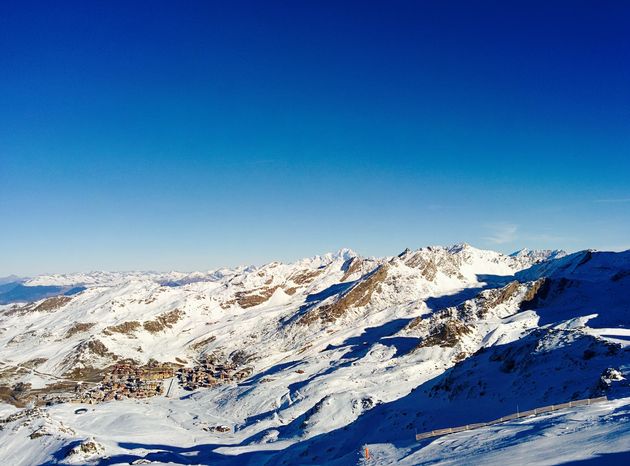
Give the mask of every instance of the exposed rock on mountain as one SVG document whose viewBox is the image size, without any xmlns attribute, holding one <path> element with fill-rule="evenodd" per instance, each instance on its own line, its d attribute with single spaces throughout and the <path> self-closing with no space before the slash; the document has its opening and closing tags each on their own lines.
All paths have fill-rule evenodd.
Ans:
<svg viewBox="0 0 630 466">
<path fill-rule="evenodd" d="M 388 265 L 381 265 L 373 272 L 353 286 L 347 291 L 342 294 L 332 303 L 328 304 L 323 304 L 310 310 L 302 317 L 296 323 L 307 325 L 317 320 L 324 322 L 332 322 L 342 317 L 351 308 L 355 309 L 365 306 L 371 302 L 372 295 L 379 292 L 387 277 Z"/>
</svg>

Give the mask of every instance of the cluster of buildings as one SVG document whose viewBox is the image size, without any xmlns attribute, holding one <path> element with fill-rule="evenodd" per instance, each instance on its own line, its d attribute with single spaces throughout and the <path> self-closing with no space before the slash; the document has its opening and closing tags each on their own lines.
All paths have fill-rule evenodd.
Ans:
<svg viewBox="0 0 630 466">
<path fill-rule="evenodd" d="M 219 384 L 233 382 L 237 382 L 251 375 L 252 369 L 247 367 L 238 369 L 235 363 L 218 364 L 211 360 L 207 360 L 191 368 L 180 368 L 177 372 L 179 383 L 186 390 L 194 390 L 205 387 L 210 387 Z"/>
<path fill-rule="evenodd" d="M 163 364 L 155 363 L 139 366 L 132 364 L 123 363 L 115 365 L 103 378 L 102 382 L 96 386 L 85 387 L 77 385 L 75 401 L 82 403 L 95 403 L 128 398 L 145 398 L 166 394 L 164 381 L 176 377 L 181 387 L 187 390 L 195 390 L 199 388 L 211 387 L 218 384 L 237 382 L 251 376 L 252 368 L 239 368 L 234 362 L 220 364 L 214 360 L 209 359 L 193 367 L 183 367 L 172 364 Z"/>
<path fill-rule="evenodd" d="M 129 398 L 145 398 L 163 394 L 164 390 L 163 380 L 175 377 L 175 368 L 169 365 L 156 365 L 138 366 L 130 364 L 117 364 L 112 369 L 103 379 L 99 385 L 85 391 L 79 390 L 78 401 L 84 403 L 92 403 Z"/>
</svg>

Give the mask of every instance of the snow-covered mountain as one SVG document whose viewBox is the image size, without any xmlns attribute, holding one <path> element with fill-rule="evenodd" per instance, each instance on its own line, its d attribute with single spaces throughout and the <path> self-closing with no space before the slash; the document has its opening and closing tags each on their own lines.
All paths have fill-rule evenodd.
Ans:
<svg viewBox="0 0 630 466">
<path fill-rule="evenodd" d="M 287 264 L 279 263 L 193 273 L 129 272 L 50 275 L 21 280 L 20 287 L 47 291 L 47 297 L 33 301 L 7 298 L 0 307 L 0 430 L 0 459 L 7 464 L 125 464 L 141 460 L 187 464 L 418 464 L 424 462 L 484 464 L 510 457 L 487 453 L 490 443 L 512 455 L 518 445 L 529 443 L 548 450 L 529 457 L 527 449 L 518 450 L 523 459 L 548 464 L 630 450 L 627 420 L 630 409 L 630 388 L 626 381 L 630 367 L 630 253 L 525 251 L 507 255 L 462 244 L 450 247 L 428 247 L 384 258 L 365 258 L 348 249 Z M 535 418 L 416 443 L 414 433 L 489 420 L 521 410 L 603 395 L 612 400 L 594 407 Z M 593 446 L 584 452 L 553 450 L 554 439 L 560 435 L 551 416 L 556 416 L 574 438 Z M 550 439 L 540 444 L 536 431 L 549 432 Z M 589 439 L 588 428 L 600 437 Z M 449 442 L 457 448 L 446 455 Z M 365 446 L 373 453 L 365 459 Z"/>
</svg>

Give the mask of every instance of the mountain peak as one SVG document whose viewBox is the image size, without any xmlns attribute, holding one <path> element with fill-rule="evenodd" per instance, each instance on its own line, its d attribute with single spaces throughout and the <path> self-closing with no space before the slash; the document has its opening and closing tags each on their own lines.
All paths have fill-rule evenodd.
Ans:
<svg viewBox="0 0 630 466">
<path fill-rule="evenodd" d="M 334 253 L 331 254 L 332 259 L 335 260 L 340 259 L 347 260 L 356 257 L 358 257 L 358 254 L 353 250 L 349 248 L 341 248 Z"/>
<path fill-rule="evenodd" d="M 451 253 L 456 253 L 476 249 L 468 243 L 464 242 L 460 243 L 458 243 L 449 247 L 445 248 Z"/>
<path fill-rule="evenodd" d="M 532 249 L 524 248 L 510 254 L 510 257 L 519 258 L 526 258 L 538 262 L 559 258 L 563 257 L 567 255 L 566 251 L 562 250 L 542 249 Z"/>
</svg>

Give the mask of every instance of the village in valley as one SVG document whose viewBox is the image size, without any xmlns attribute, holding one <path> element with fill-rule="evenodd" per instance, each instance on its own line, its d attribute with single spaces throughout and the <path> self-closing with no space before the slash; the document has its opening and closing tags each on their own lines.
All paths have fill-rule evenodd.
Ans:
<svg viewBox="0 0 630 466">
<path fill-rule="evenodd" d="M 30 383 L 17 383 L 6 396 L 7 400 L 18 406 L 38 406 L 69 402 L 91 404 L 131 398 L 142 399 L 157 396 L 170 396 L 172 390 L 177 384 L 183 389 L 189 391 L 230 383 L 236 383 L 252 375 L 252 367 L 240 367 L 232 361 L 221 362 L 215 357 L 210 356 L 189 367 L 179 363 L 161 363 L 153 359 L 144 365 L 139 365 L 132 361 L 123 361 L 103 370 L 102 378 L 99 382 L 87 381 L 67 381 L 55 383 L 41 389 L 31 389 Z"/>
<path fill-rule="evenodd" d="M 201 388 L 206 388 L 221 384 L 238 382 L 249 376 L 252 372 L 252 368 L 239 368 L 233 363 L 219 363 L 214 359 L 208 358 L 191 367 L 184 367 L 180 364 L 151 361 L 143 367 L 131 364 L 115 364 L 104 377 L 101 383 L 87 390 L 78 390 L 75 400 L 81 403 L 93 403 L 130 398 L 145 398 L 161 395 L 169 396 L 172 385 L 177 383 L 185 390 L 191 391 Z"/>
</svg>

